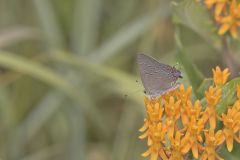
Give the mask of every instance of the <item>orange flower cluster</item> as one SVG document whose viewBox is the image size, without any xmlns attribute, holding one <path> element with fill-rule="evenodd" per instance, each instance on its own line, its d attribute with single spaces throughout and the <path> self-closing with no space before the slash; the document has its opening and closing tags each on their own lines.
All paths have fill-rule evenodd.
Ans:
<svg viewBox="0 0 240 160">
<path fill-rule="evenodd" d="M 157 160 L 159 156 L 162 160 L 183 160 L 192 153 L 194 158 L 203 160 L 210 159 L 208 160 L 222 159 L 218 154 L 219 150 L 225 145 L 222 144 L 226 143 L 226 147 L 230 153 L 233 148 L 233 144 L 234 140 L 240 143 L 240 84 L 236 89 L 237 99 L 233 105 L 228 107 L 226 114 L 218 115 L 216 111 L 216 107 L 221 100 L 222 94 L 222 87 L 226 82 L 230 74 L 228 68 L 222 71 L 218 66 L 213 71 L 213 78 L 214 82 L 205 93 L 205 102 L 199 101 L 201 100 L 191 101 L 192 87 L 184 88 L 183 84 L 178 89 L 160 97 L 155 99 L 144 98 L 147 116 L 142 127 L 139 131 L 143 134 L 138 138 L 143 139 L 147 138 L 147 144 L 149 149 L 141 155 L 145 157 L 150 156 L 152 160 Z M 221 129 L 216 127 L 219 122 L 223 124 Z"/>
<path fill-rule="evenodd" d="M 219 26 L 219 30 L 218 33 L 219 35 L 223 35 L 229 31 L 231 35 L 233 38 L 237 38 L 237 30 L 240 25 L 240 4 L 236 1 L 238 0 L 203 0 L 203 1 L 207 8 L 212 10 L 213 12 L 215 21 L 217 22 Z"/>
</svg>

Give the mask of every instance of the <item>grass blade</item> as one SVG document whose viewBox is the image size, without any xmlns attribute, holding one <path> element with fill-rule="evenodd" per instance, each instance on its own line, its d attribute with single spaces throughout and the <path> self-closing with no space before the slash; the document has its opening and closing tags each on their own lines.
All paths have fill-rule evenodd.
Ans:
<svg viewBox="0 0 240 160">
<path fill-rule="evenodd" d="M 39 17 L 40 23 L 43 29 L 45 38 L 46 38 L 47 42 L 46 44 L 53 48 L 63 48 L 64 42 L 64 40 L 61 29 L 60 29 L 58 20 L 53 8 L 51 1 L 45 0 L 33 0 L 37 13 Z"/>
<path fill-rule="evenodd" d="M 61 91 L 70 98 L 74 100 L 83 110 L 87 115 L 88 117 L 93 118 L 96 125 L 100 130 L 101 133 L 106 136 L 108 133 L 107 134 L 107 129 L 99 112 L 96 108 L 94 108 L 89 97 L 78 92 L 78 90 L 66 80 L 64 79 L 62 75 L 58 74 L 52 70 L 36 62 L 34 62 L 20 56 L 16 55 L 6 52 L 0 51 L 0 66 L 28 75 L 37 79 Z"/>
<path fill-rule="evenodd" d="M 108 40 L 104 43 L 92 53 L 90 55 L 91 60 L 95 62 L 101 62 L 106 60 L 112 56 L 118 52 L 116 51 L 118 51 L 137 39 L 138 37 L 144 33 L 149 29 L 157 22 L 163 18 L 165 18 L 169 13 L 169 6 L 163 4 L 159 7 L 153 12 L 140 18 L 132 23 L 127 25 L 123 27 Z"/>
<path fill-rule="evenodd" d="M 100 16 L 101 16 L 100 12 L 102 1 L 100 0 L 77 0 L 79 1 L 75 1 L 74 15 L 73 19 L 72 40 L 72 45 L 73 49 L 76 53 L 85 55 L 89 53 L 93 48 L 96 44 L 96 42 L 98 38 L 98 33 Z"/>
<path fill-rule="evenodd" d="M 75 56 L 72 54 L 68 54 L 58 51 L 60 52 L 55 52 L 55 54 L 51 54 L 51 56 L 50 58 L 56 62 L 64 63 L 79 69 L 83 69 L 98 75 L 109 79 L 116 83 L 118 83 L 112 87 L 113 90 L 115 86 L 116 88 L 119 93 L 123 93 L 130 90 L 141 90 L 136 83 L 136 77 L 129 75 L 128 74 L 117 69 L 112 68 L 102 65 L 94 63 L 89 62 L 87 61 L 83 58 Z M 130 96 L 131 99 L 138 103 L 142 105 L 142 100 L 139 100 L 139 96 Z"/>
</svg>

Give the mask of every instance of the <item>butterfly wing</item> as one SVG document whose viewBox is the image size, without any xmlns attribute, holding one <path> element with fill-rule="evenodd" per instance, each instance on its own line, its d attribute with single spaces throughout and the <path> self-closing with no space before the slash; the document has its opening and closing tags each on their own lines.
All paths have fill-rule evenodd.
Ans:
<svg viewBox="0 0 240 160">
<path fill-rule="evenodd" d="M 137 58 L 137 62 L 139 66 L 141 79 L 147 94 L 155 96 L 158 96 L 177 88 L 178 87 L 178 83 L 176 83 L 177 79 L 178 78 L 173 75 L 172 74 L 174 69 L 176 70 L 175 68 L 171 67 L 171 66 L 160 63 L 156 60 L 155 59 L 144 54 L 138 54 Z"/>
</svg>

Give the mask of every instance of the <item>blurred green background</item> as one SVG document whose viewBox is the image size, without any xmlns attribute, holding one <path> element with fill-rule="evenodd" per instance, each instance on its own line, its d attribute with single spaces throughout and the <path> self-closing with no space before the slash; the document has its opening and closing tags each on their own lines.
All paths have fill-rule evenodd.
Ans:
<svg viewBox="0 0 240 160">
<path fill-rule="evenodd" d="M 221 55 L 221 44 L 210 18 L 204 7 L 191 0 L 177 0 L 173 2 L 168 0 L 34 0 L 0 0 L 0 115 L 0 159 L 19 160 L 111 160 L 124 160 L 143 159 L 140 154 L 147 149 L 146 143 L 138 139 L 139 134 L 138 129 L 142 126 L 144 117 L 143 90 L 138 74 L 135 59 L 137 53 L 143 53 L 150 54 L 158 59 L 163 63 L 174 65 L 180 63 L 179 67 L 184 75 L 183 83 L 194 85 L 195 93 L 205 77 L 211 76 L 211 68 L 217 64 L 224 66 L 224 60 Z M 232 44 L 232 48 L 236 48 L 238 41 Z M 236 52 L 232 57 L 238 57 Z"/>
</svg>

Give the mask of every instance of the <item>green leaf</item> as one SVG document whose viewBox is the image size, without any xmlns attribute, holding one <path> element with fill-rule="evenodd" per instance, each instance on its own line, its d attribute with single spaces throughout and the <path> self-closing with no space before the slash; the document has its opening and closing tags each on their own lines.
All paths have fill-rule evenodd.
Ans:
<svg viewBox="0 0 240 160">
<path fill-rule="evenodd" d="M 212 78 L 207 78 L 205 79 L 204 79 L 200 85 L 197 90 L 197 93 L 201 99 L 204 97 L 204 93 L 207 89 L 208 91 L 209 86 L 214 83 L 213 82 Z"/>
<path fill-rule="evenodd" d="M 193 90 L 196 96 L 199 97 L 196 90 L 200 85 L 203 80 L 203 76 L 198 70 L 194 64 L 191 60 L 186 54 L 183 46 L 180 39 L 180 33 L 178 29 L 179 28 L 176 28 L 175 37 L 177 52 L 177 58 L 178 60 L 184 68 L 185 71 L 192 86 L 193 86 Z"/>
<path fill-rule="evenodd" d="M 197 2 L 193 0 L 186 0 L 179 2 L 180 3 L 174 2 L 172 4 L 172 12 L 173 22 L 176 24 L 180 24 L 190 29 L 196 33 L 206 41 L 216 48 L 220 49 L 221 43 L 219 36 L 216 33 L 217 26 L 215 25 L 214 25 L 213 21 L 210 17 L 210 12 L 207 11 L 202 4 Z"/>
<path fill-rule="evenodd" d="M 240 144 L 238 143 L 234 143 L 233 151 L 230 153 L 227 149 L 226 147 L 225 147 L 221 149 L 221 157 L 224 157 L 224 159 L 235 160 L 239 160 L 240 152 L 239 153 Z"/>
<path fill-rule="evenodd" d="M 240 78 L 236 78 L 230 81 L 222 87 L 222 95 L 221 99 L 219 103 L 216 107 L 217 113 L 220 114 L 224 113 L 227 110 L 228 106 L 232 105 L 236 99 L 236 89 L 238 84 L 239 86 L 240 82 Z M 206 99 L 205 97 L 201 99 L 201 103 L 204 108 L 206 107 Z M 210 80 L 206 80 L 206 85 L 207 86 L 209 82 L 207 82 L 208 81 Z"/>
<path fill-rule="evenodd" d="M 222 97 L 220 102 L 217 106 L 217 113 L 220 114 L 226 111 L 229 105 L 232 105 L 236 99 L 236 89 L 238 84 L 239 86 L 240 82 L 240 78 L 236 78 L 230 81 L 226 84 L 223 86 L 222 91 Z"/>
</svg>

